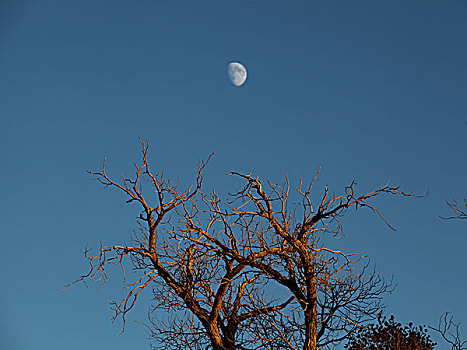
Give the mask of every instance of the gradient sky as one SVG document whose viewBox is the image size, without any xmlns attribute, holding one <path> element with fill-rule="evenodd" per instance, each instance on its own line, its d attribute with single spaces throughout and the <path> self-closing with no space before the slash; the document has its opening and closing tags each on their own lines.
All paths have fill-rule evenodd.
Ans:
<svg viewBox="0 0 467 350">
<path fill-rule="evenodd" d="M 321 165 L 320 183 L 339 193 L 355 178 L 362 193 L 388 180 L 409 192 L 428 194 L 422 199 L 381 198 L 376 202 L 398 232 L 390 231 L 381 221 L 363 210 L 343 221 L 348 238 L 342 244 L 369 256 L 386 278 L 393 276 L 399 287 L 385 302 L 400 321 L 435 325 L 443 311 L 452 311 L 467 338 L 466 222 L 441 220 L 438 215 L 449 215 L 444 201 L 467 197 L 467 1 L 455 1 L 271 1 L 166 1 L 152 0 L 122 1 L 4 0 L 0 2 L 0 145 L 2 193 L 0 201 L 0 278 L 0 349 L 148 349 L 146 329 L 132 320 L 145 320 L 149 293 L 129 315 L 126 333 L 119 337 L 121 323 L 107 320 L 112 314 L 107 301 L 123 297 L 117 270 L 108 286 L 98 289 L 93 283 L 63 291 L 59 289 L 88 269 L 83 254 L 84 245 L 124 243 L 135 226 L 137 207 L 125 205 L 121 193 L 102 189 L 85 171 L 99 170 L 106 156 L 111 174 L 130 173 L 132 162 L 140 158 L 138 136 L 149 139 L 151 166 L 185 183 L 191 180 L 197 162 L 213 152 L 218 153 L 206 172 L 206 184 L 223 194 L 236 184 L 224 174 L 231 170 L 253 172 L 265 179 L 282 180 L 285 172 L 295 183 L 300 176 L 309 181 Z M 248 68 L 248 81 L 239 89 L 228 81 L 227 63 L 238 60 Z"/>
</svg>

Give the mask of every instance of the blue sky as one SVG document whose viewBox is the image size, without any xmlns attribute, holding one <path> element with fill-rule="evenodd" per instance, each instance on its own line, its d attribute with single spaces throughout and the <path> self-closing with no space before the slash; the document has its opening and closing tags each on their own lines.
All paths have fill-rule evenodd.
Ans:
<svg viewBox="0 0 467 350">
<path fill-rule="evenodd" d="M 397 291 L 386 299 L 388 310 L 400 320 L 433 325 L 444 311 L 452 311 L 467 337 L 466 222 L 444 221 L 438 217 L 449 213 L 443 200 L 466 198 L 467 104 L 467 3 L 463 1 L 219 1 L 97 1 L 7 0 L 0 3 L 0 145 L 2 192 L 0 203 L 0 266 L 2 285 L 0 289 L 0 349 L 108 349 L 149 348 L 145 328 L 131 321 L 124 335 L 119 337 L 120 325 L 107 320 L 112 315 L 107 301 L 122 297 L 118 272 L 106 288 L 77 286 L 66 292 L 59 289 L 88 269 L 82 254 L 85 244 L 123 243 L 136 225 L 137 208 L 125 204 L 121 193 L 103 190 L 85 171 L 99 169 L 105 156 L 112 174 L 128 173 L 139 154 L 138 136 L 149 139 L 151 165 L 184 183 L 191 179 L 197 162 L 215 151 L 217 155 L 206 172 L 206 184 L 223 193 L 235 185 L 224 174 L 231 170 L 252 172 L 266 179 L 281 180 L 286 172 L 292 180 L 310 179 L 321 165 L 320 184 L 339 192 L 355 178 L 363 192 L 389 180 L 409 192 L 428 194 L 421 199 L 386 198 L 377 202 L 398 232 L 390 231 L 383 223 L 365 211 L 349 215 L 345 222 L 347 248 L 368 254 L 381 272 L 398 283 Z M 227 80 L 227 63 L 240 60 L 248 69 L 248 81 L 238 89 Z M 127 320 L 145 320 L 148 295 Z"/>
</svg>

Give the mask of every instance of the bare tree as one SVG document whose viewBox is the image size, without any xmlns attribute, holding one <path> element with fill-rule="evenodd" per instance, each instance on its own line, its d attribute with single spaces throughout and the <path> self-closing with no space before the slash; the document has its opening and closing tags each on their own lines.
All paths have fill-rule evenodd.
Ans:
<svg viewBox="0 0 467 350">
<path fill-rule="evenodd" d="M 253 331 L 260 327 L 258 315 L 266 315 L 284 308 L 291 300 L 279 303 L 273 298 L 269 298 L 260 292 L 266 281 L 264 277 L 251 269 L 246 269 L 247 265 L 220 255 L 199 241 L 200 237 L 194 236 L 185 227 L 176 227 L 180 213 L 192 213 L 196 211 L 196 195 L 200 193 L 202 181 L 202 172 L 207 162 L 199 164 L 195 185 L 181 191 L 177 185 L 164 178 L 163 174 L 152 174 L 147 159 L 148 144 L 142 143 L 143 163 L 139 165 L 135 164 L 135 178 L 131 179 L 121 176 L 121 181 L 117 182 L 111 179 L 106 172 L 105 161 L 102 172 L 89 172 L 106 187 L 116 187 L 128 197 L 126 203 L 138 202 L 142 209 L 139 219 L 141 223 L 140 230 L 135 232 L 132 238 L 132 245 L 121 245 L 101 246 L 96 255 L 89 249 L 84 252 L 90 264 L 90 272 L 66 286 L 91 278 L 104 285 L 107 280 L 107 269 L 111 266 L 119 266 L 125 276 L 125 258 L 129 256 L 139 277 L 135 282 L 127 284 L 128 292 L 125 298 L 119 303 L 113 303 L 114 319 L 121 316 L 123 320 L 123 332 L 125 328 L 125 317 L 135 304 L 141 292 L 149 287 L 153 287 L 154 297 L 153 311 L 162 310 L 169 311 L 172 315 L 152 322 L 152 331 L 156 338 L 166 339 L 161 348 L 172 349 L 203 349 L 209 346 L 213 349 L 226 349 L 243 348 L 245 344 L 253 342 L 261 344 L 262 339 Z M 151 185 L 155 194 L 155 203 L 151 204 L 143 195 L 143 184 L 144 180 Z"/>
<path fill-rule="evenodd" d="M 453 321 L 453 317 L 448 311 L 440 317 L 438 327 L 436 328 L 429 326 L 429 328 L 440 334 L 445 341 L 450 344 L 452 350 L 467 350 L 467 340 L 462 341 L 459 326 L 460 328 L 460 323 L 456 323 Z"/>
<path fill-rule="evenodd" d="M 289 206 L 289 182 L 282 186 L 267 181 L 268 193 L 264 188 L 263 183 L 249 174 L 231 173 L 246 180 L 246 186 L 233 196 L 233 201 L 223 202 L 215 195 L 203 201 L 208 205 L 208 211 L 216 216 L 216 221 L 223 223 L 224 238 L 215 237 L 206 229 L 200 227 L 190 215 L 185 214 L 187 226 L 208 240 L 209 248 L 256 269 L 288 291 L 284 295 L 292 295 L 294 299 L 290 305 L 279 313 L 268 314 L 271 329 L 280 330 L 281 341 L 289 349 L 301 349 L 332 348 L 365 323 L 376 318 L 383 306 L 381 302 L 382 296 L 391 289 L 376 272 L 367 273 L 368 262 L 356 253 L 348 253 L 328 248 L 324 243 L 331 238 L 339 238 L 342 234 L 342 218 L 349 208 L 367 207 L 387 223 L 379 210 L 368 203 L 369 199 L 384 194 L 411 196 L 398 188 L 385 185 L 374 191 L 358 196 L 354 192 L 355 182 L 346 188 L 344 196 L 330 195 L 326 186 L 322 198 L 315 208 L 310 197 L 313 184 L 318 174 L 305 190 L 301 185 L 296 189 L 301 197 L 301 204 Z"/>
<path fill-rule="evenodd" d="M 368 269 L 369 263 L 365 257 L 331 248 L 332 239 L 342 237 L 342 218 L 349 209 L 366 207 L 376 214 L 387 224 L 379 209 L 368 203 L 370 199 L 384 194 L 410 196 L 396 187 L 385 185 L 373 191 L 357 196 L 354 191 L 356 183 L 352 182 L 342 196 L 330 195 L 326 186 L 320 201 L 315 206 L 311 199 L 311 190 L 318 173 L 306 189 L 300 184 L 296 192 L 301 199 L 299 204 L 291 204 L 289 198 L 290 188 L 287 177 L 284 186 L 268 182 L 265 189 L 262 182 L 250 174 L 231 173 L 245 181 L 244 189 L 222 200 L 213 189 L 209 195 L 202 191 L 202 172 L 209 160 L 199 165 L 195 184 L 183 190 L 159 173 L 152 173 L 147 159 L 148 141 L 142 144 L 143 161 L 141 165 L 135 164 L 135 177 L 131 179 L 122 176 L 120 181 L 113 181 L 106 172 L 105 161 L 102 172 L 91 172 L 104 186 L 117 188 L 127 196 L 127 203 L 137 202 L 142 208 L 140 230 L 134 233 L 131 245 L 102 246 L 94 256 L 88 249 L 85 254 L 90 263 L 90 271 L 71 284 L 90 278 L 105 284 L 108 266 L 117 265 L 125 272 L 125 258 L 130 258 L 139 277 L 136 282 L 128 284 L 128 293 L 122 301 L 113 305 L 114 319 L 121 316 L 125 325 L 125 317 L 143 290 L 152 288 L 154 296 L 149 325 L 154 339 L 161 341 L 154 346 L 165 349 L 279 349 L 330 349 L 365 323 L 376 318 L 383 307 L 382 296 L 392 288 L 375 272 Z M 150 195 L 142 195 L 146 184 L 151 187 Z"/>
</svg>

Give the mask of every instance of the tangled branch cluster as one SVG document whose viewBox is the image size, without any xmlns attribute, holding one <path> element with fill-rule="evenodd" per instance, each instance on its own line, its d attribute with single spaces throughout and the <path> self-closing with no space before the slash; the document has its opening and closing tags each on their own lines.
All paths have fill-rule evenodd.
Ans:
<svg viewBox="0 0 467 350">
<path fill-rule="evenodd" d="M 297 205 L 290 204 L 288 178 L 283 186 L 269 182 L 264 183 L 250 174 L 230 173 L 244 180 L 245 186 L 226 200 L 221 198 L 214 190 L 208 194 L 202 191 L 203 171 L 210 159 L 199 164 L 195 184 L 183 190 L 160 174 L 151 172 L 147 158 L 148 142 L 142 142 L 142 165 L 135 164 L 135 176 L 132 180 L 122 175 L 120 181 L 115 181 L 107 174 L 105 163 L 101 172 L 90 172 L 103 186 L 117 188 L 127 196 L 127 203 L 137 202 L 142 210 L 140 216 L 140 230 L 134 233 L 131 245 L 101 246 L 96 255 L 86 250 L 90 271 L 69 285 L 91 278 L 103 284 L 107 281 L 106 269 L 115 264 L 125 272 L 125 258 L 130 258 L 140 278 L 127 285 L 128 291 L 123 301 L 113 304 L 114 318 L 122 317 L 125 328 L 126 315 L 134 306 L 143 290 L 151 288 L 154 296 L 149 325 L 157 348 L 166 349 L 279 349 L 330 349 L 369 320 L 373 320 L 382 308 L 381 295 L 391 290 L 391 285 L 387 283 L 375 272 L 368 269 L 368 261 L 360 255 L 332 249 L 325 245 L 326 239 L 342 236 L 342 218 L 349 209 L 368 208 L 389 225 L 379 210 L 369 202 L 372 198 L 383 194 L 413 196 L 387 184 L 363 195 L 355 195 L 355 182 L 346 188 L 344 195 L 330 194 L 326 186 L 320 201 L 315 204 L 311 199 L 312 187 L 318 175 L 305 188 L 301 182 L 296 190 L 302 201 Z M 149 184 L 153 188 L 149 195 L 143 195 L 143 188 Z"/>
</svg>

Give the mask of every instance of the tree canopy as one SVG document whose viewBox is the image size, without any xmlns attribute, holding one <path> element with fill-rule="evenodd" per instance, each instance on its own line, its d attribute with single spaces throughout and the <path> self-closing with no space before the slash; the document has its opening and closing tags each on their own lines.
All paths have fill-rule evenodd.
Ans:
<svg viewBox="0 0 467 350">
<path fill-rule="evenodd" d="M 281 184 L 261 180 L 251 174 L 233 172 L 228 174 L 242 179 L 244 185 L 238 192 L 222 197 L 214 189 L 208 193 L 203 190 L 203 171 L 211 158 L 199 164 L 194 184 L 184 188 L 164 177 L 163 173 L 152 171 L 148 161 L 148 142 L 142 142 L 142 163 L 136 164 L 134 178 L 122 176 L 118 181 L 108 175 L 105 161 L 101 172 L 89 172 L 104 186 L 118 189 L 126 196 L 126 203 L 137 203 L 141 209 L 139 229 L 131 236 L 131 244 L 102 245 L 96 253 L 87 249 L 85 254 L 90 264 L 90 271 L 71 284 L 90 279 L 106 284 L 109 266 L 119 266 L 125 274 L 129 258 L 138 278 L 127 285 L 128 291 L 122 301 L 113 304 L 114 318 L 122 317 L 125 326 L 126 315 L 134 306 L 143 290 L 152 288 L 153 298 L 149 325 L 156 349 L 212 349 L 216 350 L 239 349 L 331 349 L 338 343 L 350 337 L 365 324 L 375 319 L 383 309 L 382 296 L 392 288 L 377 272 L 369 268 L 369 259 L 356 253 L 332 249 L 329 243 L 343 236 L 343 216 L 351 209 L 367 208 L 390 227 L 380 210 L 371 203 L 373 198 L 385 195 L 414 196 L 387 184 L 367 193 L 357 194 L 355 180 L 339 195 L 330 192 L 326 185 L 318 201 L 312 199 L 313 186 L 319 174 L 308 184 L 300 182 L 293 192 L 298 200 L 291 200 L 291 190 L 288 178 Z"/>
<path fill-rule="evenodd" d="M 346 344 L 345 348 L 349 350 L 431 350 L 435 348 L 436 343 L 432 341 L 426 327 L 420 326 L 416 327 L 411 321 L 406 325 L 396 322 L 393 314 L 389 318 L 379 315 L 377 323 L 373 323 L 361 328 L 352 335 L 350 341 Z"/>
</svg>

